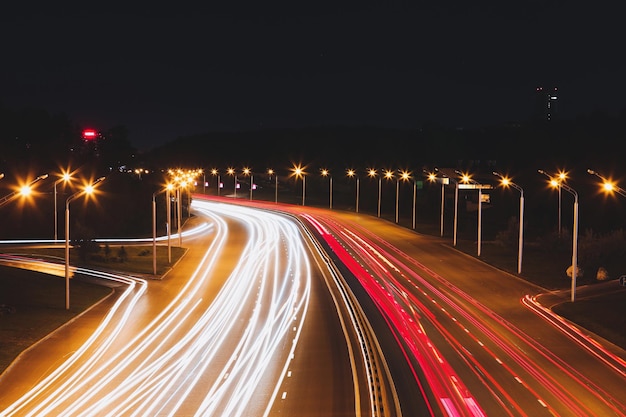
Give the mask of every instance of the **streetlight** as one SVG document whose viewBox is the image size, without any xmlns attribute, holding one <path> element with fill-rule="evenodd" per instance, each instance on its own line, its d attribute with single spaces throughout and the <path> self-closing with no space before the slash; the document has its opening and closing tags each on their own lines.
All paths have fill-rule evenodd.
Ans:
<svg viewBox="0 0 626 417">
<path fill-rule="evenodd" d="M 235 171 L 234 168 L 228 168 L 227 172 L 229 173 L 227 174 L 234 176 L 234 197 L 236 200 L 237 194 L 237 184 L 238 186 L 237 176 Z"/>
<path fill-rule="evenodd" d="M 243 174 L 247 176 L 250 176 L 250 185 L 249 190 L 250 196 L 250 200 L 252 200 L 254 184 L 253 175 L 251 169 L 246 167 L 246 168 L 243 169 Z"/>
<path fill-rule="evenodd" d="M 153 274 L 156 275 L 156 195 L 167 191 L 168 207 L 170 203 L 169 200 L 169 188 L 165 188 L 154 192 L 152 196 L 152 220 L 153 242 Z M 167 223 L 167 228 L 169 231 L 169 217 Z M 169 244 L 169 239 L 168 242 Z"/>
<path fill-rule="evenodd" d="M 412 219 L 412 227 L 415 231 L 416 225 L 416 205 L 417 187 L 417 183 L 415 179 L 413 179 L 413 198 Z M 403 181 L 407 181 L 412 179 L 411 174 L 411 172 L 406 171 L 402 171 L 401 177 Z"/>
<path fill-rule="evenodd" d="M 278 176 L 273 169 L 269 168 L 267 172 L 270 177 L 270 181 L 273 174 L 275 178 L 275 203 L 279 202 L 278 201 Z"/>
<path fill-rule="evenodd" d="M 356 201 L 355 212 L 358 213 L 359 211 L 359 190 L 360 186 L 359 177 L 354 169 L 348 169 L 347 172 L 347 176 L 351 178 L 356 176 Z"/>
<path fill-rule="evenodd" d="M 215 168 L 211 170 L 211 174 L 214 176 L 216 176 L 217 181 L 216 186 L 217 192 L 217 196 L 221 195 L 220 194 L 220 188 L 221 184 L 220 175 L 217 169 L 216 170 Z"/>
<path fill-rule="evenodd" d="M 579 205 L 578 193 L 572 188 L 563 182 L 556 180 L 544 171 L 540 169 L 538 172 L 550 178 L 550 186 L 562 188 L 574 196 L 573 217 L 573 227 L 572 250 L 572 272 L 571 295 L 571 301 L 575 302 L 575 297 L 577 274 L 578 267 L 577 262 L 578 241 Z"/>
<path fill-rule="evenodd" d="M 471 184 L 471 188 L 478 188 L 478 207 L 477 246 L 477 256 L 480 257 L 481 253 L 482 224 L 482 188 L 492 188 L 489 186 L 483 185 L 474 180 L 467 174 L 465 174 L 457 170 L 454 171 L 461 176 L 461 181 L 465 184 Z"/>
<path fill-rule="evenodd" d="M 444 216 L 445 194 L 445 187 L 449 182 L 449 177 L 438 178 L 436 173 L 423 170 L 427 177 L 430 182 L 441 182 L 441 193 L 440 216 L 440 236 L 443 237 L 444 235 Z"/>
<path fill-rule="evenodd" d="M 378 177 L 378 194 L 377 213 L 377 217 L 381 217 L 381 193 L 382 181 L 382 177 L 378 176 L 377 171 L 376 169 L 370 168 L 368 171 L 368 176 L 372 178 L 374 178 Z"/>
<path fill-rule="evenodd" d="M 64 172 L 61 177 L 54 182 L 54 241 L 56 242 L 58 238 L 58 224 L 57 203 L 57 184 L 62 182 L 66 183 L 71 180 L 71 174 L 68 172 Z"/>
<path fill-rule="evenodd" d="M 179 243 L 179 247 L 182 247 L 181 214 L 182 216 L 182 195 L 181 188 L 185 188 L 186 184 L 185 182 L 181 182 L 176 188 L 176 196 L 177 214 L 178 218 L 177 219 L 177 230 Z"/>
<path fill-rule="evenodd" d="M 505 187 L 509 186 L 516 189 L 520 192 L 519 209 L 519 223 L 518 246 L 518 263 L 517 270 L 518 274 L 521 274 L 522 268 L 523 242 L 523 235 L 524 213 L 524 196 L 523 189 L 508 178 L 499 173 L 494 171 L 493 174 L 501 179 L 501 185 Z"/>
<path fill-rule="evenodd" d="M 70 202 L 83 195 L 89 195 L 93 193 L 95 185 L 104 180 L 106 177 L 100 177 L 91 184 L 86 186 L 81 190 L 73 194 L 66 199 L 65 220 L 65 270 L 66 292 L 66 309 L 70 309 L 69 273 L 69 262 L 70 220 Z"/>
<path fill-rule="evenodd" d="M 321 175 L 324 177 L 329 177 L 329 209 L 333 210 L 332 209 L 333 192 L 332 177 L 328 169 L 321 169 Z"/>
<path fill-rule="evenodd" d="M 399 219 L 399 182 L 400 180 L 405 181 L 407 181 L 411 179 L 411 172 L 401 170 L 399 176 L 397 179 L 396 190 L 396 223 L 398 223 Z M 414 197 L 413 212 L 413 227 L 414 229 L 415 217 L 415 199 Z"/>
<path fill-rule="evenodd" d="M 296 177 L 296 179 L 301 177 L 302 179 L 302 204 L 304 207 L 305 203 L 305 185 L 306 173 L 304 170 L 304 168 L 299 165 L 298 166 L 294 166 L 292 170 L 292 175 Z"/>
<path fill-rule="evenodd" d="M 167 205 L 166 212 L 167 222 L 166 226 L 167 230 L 168 254 L 168 263 L 171 264 L 171 193 L 175 186 L 171 183 L 168 183 L 166 187 L 166 193 Z"/>
<path fill-rule="evenodd" d="M 24 185 L 20 186 L 20 188 L 5 196 L 0 200 L 0 207 L 4 206 L 16 198 L 21 195 L 25 197 L 29 196 L 32 190 L 32 186 L 36 183 L 49 177 L 47 173 L 43 175 L 39 176 L 29 183 Z M 1 180 L 4 176 L 3 174 L 0 178 Z"/>
<path fill-rule="evenodd" d="M 601 185 L 605 192 L 610 193 L 616 192 L 622 196 L 626 197 L 626 191 L 622 189 L 613 181 L 602 176 L 595 171 L 590 169 L 586 170 L 590 174 L 600 178 L 603 182 Z"/>
<path fill-rule="evenodd" d="M 549 174 L 544 171 L 540 169 L 538 172 L 548 177 L 550 181 L 550 185 L 554 188 L 556 188 L 558 193 L 558 220 L 557 227 L 558 237 L 560 238 L 562 234 L 562 219 L 561 221 L 562 213 L 562 184 L 566 181 L 567 177 L 567 172 L 563 171 L 559 171 L 556 175 Z"/>
<path fill-rule="evenodd" d="M 390 170 L 385 170 L 384 175 L 385 179 L 388 180 L 392 180 L 394 177 L 394 172 Z M 398 194 L 396 190 L 396 224 L 398 221 L 398 196 L 397 198 Z"/>
</svg>

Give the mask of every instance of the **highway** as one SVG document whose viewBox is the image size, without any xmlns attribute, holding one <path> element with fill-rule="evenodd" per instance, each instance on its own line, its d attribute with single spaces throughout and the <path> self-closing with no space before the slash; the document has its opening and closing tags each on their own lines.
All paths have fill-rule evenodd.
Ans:
<svg viewBox="0 0 626 417">
<path fill-rule="evenodd" d="M 147 280 L 143 278 L 78 269 L 74 273 L 105 281 L 117 290 L 112 296 L 26 352 L 0 377 L 0 416 L 43 415 L 151 415 L 258 416 L 283 414 L 296 416 L 331 415 L 335 416 L 378 415 L 378 410 L 385 409 L 387 415 L 400 415 L 399 404 L 382 355 L 362 313 L 337 281 L 337 273 L 304 229 L 292 218 L 276 213 L 225 204 L 196 201 L 193 222 L 202 233 L 188 234 L 184 244 L 191 249 L 163 280 Z"/>
<path fill-rule="evenodd" d="M 190 251 L 162 281 L 120 276 L 116 294 L 35 348 L 0 378 L 0 415 L 93 415 L 394 416 L 626 416 L 626 352 L 556 317 L 536 299 L 544 290 L 455 250 L 441 238 L 423 235 L 369 215 L 299 206 L 196 195 L 193 204 L 196 226 L 206 223 L 205 231 L 184 239 Z M 101 325 L 93 324 L 105 315 Z"/>
<path fill-rule="evenodd" d="M 427 389 L 426 395 L 436 415 L 543 416 L 563 415 L 592 416 L 626 415 L 626 364 L 624 351 L 605 342 L 596 340 L 580 331 L 572 331 L 573 326 L 555 317 L 535 302 L 533 296 L 543 290 L 454 250 L 437 238 L 421 235 L 370 216 L 303 208 L 300 215 L 308 220 L 319 236 L 348 268 L 374 301 L 405 352 L 409 364 Z"/>
</svg>

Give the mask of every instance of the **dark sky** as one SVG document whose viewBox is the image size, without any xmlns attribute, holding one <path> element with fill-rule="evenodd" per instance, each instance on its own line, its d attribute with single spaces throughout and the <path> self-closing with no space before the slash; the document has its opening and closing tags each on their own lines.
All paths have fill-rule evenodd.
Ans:
<svg viewBox="0 0 626 417">
<path fill-rule="evenodd" d="M 81 125 L 104 129 L 123 124 L 130 128 L 130 139 L 139 149 L 148 149 L 180 136 L 208 131 L 337 124 L 415 127 L 429 120 L 453 127 L 471 127 L 527 118 L 532 111 L 535 86 L 558 86 L 560 111 L 565 118 L 595 110 L 621 111 L 624 107 L 626 63 L 623 45 L 626 35 L 622 2 L 558 2 L 544 1 L 436 2 L 424 7 L 418 1 L 342 2 L 286 2 L 231 2 L 216 9 L 211 3 L 167 3 L 142 9 L 133 5 L 117 8 L 105 2 L 73 9 L 59 9 L 56 3 L 39 7 L 34 3 L 4 8 L 0 16 L 1 53 L 0 66 L 0 102 L 8 107 L 41 106 L 54 113 L 64 112 Z"/>
</svg>

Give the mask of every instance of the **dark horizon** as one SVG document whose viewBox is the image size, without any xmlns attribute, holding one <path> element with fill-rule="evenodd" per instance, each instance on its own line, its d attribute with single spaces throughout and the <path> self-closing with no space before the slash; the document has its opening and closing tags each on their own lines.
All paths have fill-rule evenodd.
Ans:
<svg viewBox="0 0 626 417">
<path fill-rule="evenodd" d="M 262 6 L 252 3 L 235 6 L 223 5 L 208 11 L 204 7 L 98 10 L 87 7 L 66 10 L 50 5 L 38 7 L 13 5 L 0 18 L 0 34 L 6 39 L 0 77 L 3 105 L 11 107 L 36 106 L 67 115 L 81 126 L 104 130 L 121 125 L 128 127 L 130 140 L 139 150 L 148 150 L 183 136 L 216 131 L 236 131 L 269 128 L 301 128 L 311 126 L 370 126 L 386 128 L 417 128 L 426 123 L 436 123 L 451 128 L 473 128 L 527 120 L 534 110 L 534 90 L 539 86 L 559 88 L 559 113 L 567 119 L 601 110 L 615 116 L 624 110 L 625 84 L 622 79 L 626 64 L 620 51 L 622 5 L 604 9 L 571 2 L 566 9 L 548 3 L 511 5 L 494 2 L 479 8 L 463 2 L 441 5 L 383 4 Z"/>
</svg>

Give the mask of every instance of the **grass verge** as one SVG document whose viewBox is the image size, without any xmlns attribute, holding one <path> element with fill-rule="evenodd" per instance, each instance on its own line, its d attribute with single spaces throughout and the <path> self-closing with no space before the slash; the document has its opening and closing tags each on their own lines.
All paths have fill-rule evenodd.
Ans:
<svg viewBox="0 0 626 417">
<path fill-rule="evenodd" d="M 61 277 L 12 267 L 0 266 L 0 374 L 4 371 L 15 359 L 24 350 L 110 294 L 110 288 L 86 282 L 79 279 L 72 279 L 71 288 L 71 305 L 69 310 L 65 309 L 65 278 Z M 96 269 L 123 271 L 128 274 L 152 275 L 153 267 L 152 247 L 147 254 L 145 246 L 125 246 L 126 258 L 124 262 L 111 259 L 107 261 L 99 260 L 80 261 L 75 253 L 70 252 L 71 264 Z M 64 248 L 31 249 L 27 248 L 5 250 L 5 253 L 22 254 L 64 260 Z M 170 267 L 168 260 L 167 247 L 157 246 L 157 276 L 164 274 Z M 171 247 L 172 265 L 185 253 L 183 248 Z M 117 248 L 112 248 L 115 254 Z"/>
</svg>

